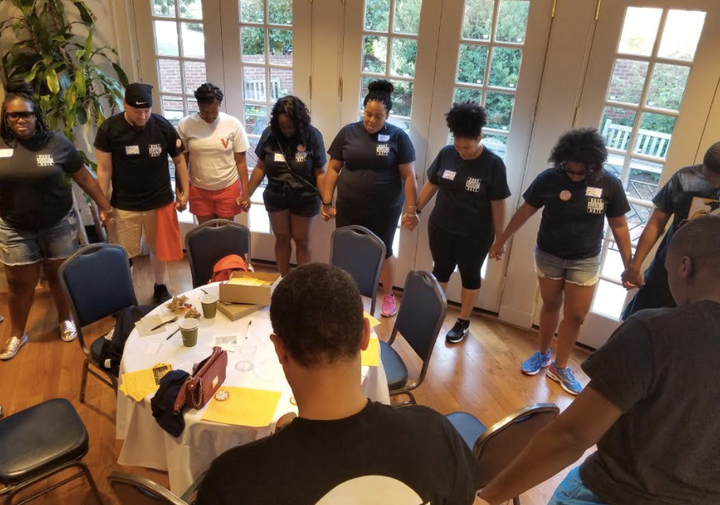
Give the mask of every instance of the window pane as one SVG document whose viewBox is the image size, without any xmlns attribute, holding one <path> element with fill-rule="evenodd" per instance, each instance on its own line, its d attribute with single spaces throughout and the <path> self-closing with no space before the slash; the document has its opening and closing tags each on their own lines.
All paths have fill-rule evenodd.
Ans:
<svg viewBox="0 0 720 505">
<path fill-rule="evenodd" d="M 494 86 L 508 88 L 515 88 L 517 85 L 521 62 L 522 53 L 522 49 L 513 49 L 498 47 L 493 48 L 489 79 L 489 85 Z"/>
<path fill-rule="evenodd" d="M 506 152 L 507 143 L 508 139 L 507 136 L 495 134 L 489 134 L 487 135 L 483 134 L 482 139 L 482 143 L 485 147 L 493 152 L 503 159 L 505 158 Z"/>
<path fill-rule="evenodd" d="M 180 71 L 180 62 L 176 60 L 158 59 L 158 69 L 160 84 L 160 91 L 176 93 L 182 93 L 182 87 Z"/>
<path fill-rule="evenodd" d="M 391 115 L 387 122 L 394 125 L 404 130 L 408 134 L 410 130 L 410 123 L 408 120 L 399 118 L 397 116 Z"/>
<path fill-rule="evenodd" d="M 654 70 L 647 98 L 647 106 L 662 108 L 679 111 L 682 101 L 691 67 L 665 64 L 656 64 Z"/>
<path fill-rule="evenodd" d="M 187 106 L 188 114 L 193 114 L 191 113 L 199 112 L 199 108 L 197 102 L 198 101 L 193 98 L 188 98 L 187 101 Z"/>
<path fill-rule="evenodd" d="M 387 56 L 387 37 L 375 36 L 365 36 L 363 43 L 363 72 L 384 74 L 386 70 Z"/>
<path fill-rule="evenodd" d="M 179 56 L 177 27 L 177 23 L 172 21 L 160 21 L 156 20 L 154 23 L 154 28 L 157 55 L 175 56 Z"/>
<path fill-rule="evenodd" d="M 649 64 L 646 62 L 623 59 L 616 59 L 609 89 L 608 88 L 607 99 L 613 101 L 624 102 L 637 105 L 639 103 L 646 78 Z"/>
<path fill-rule="evenodd" d="M 180 18 L 203 19 L 202 10 L 202 0 L 180 0 Z"/>
<path fill-rule="evenodd" d="M 702 31 L 705 19 L 706 13 L 698 11 L 670 10 L 667 18 L 662 37 L 658 54 L 661 57 L 680 59 L 691 61 L 694 59 L 695 53 Z"/>
<path fill-rule="evenodd" d="M 389 32 L 389 26 L 390 0 L 366 0 L 365 19 L 365 30 L 374 31 Z"/>
<path fill-rule="evenodd" d="M 292 70 L 289 70 L 270 68 L 270 75 L 271 100 L 274 101 L 282 97 L 293 93 L 293 74 Z"/>
<path fill-rule="evenodd" d="M 244 110 L 244 118 L 245 128 L 248 135 L 261 135 L 262 133 L 268 125 L 267 113 L 267 107 L 255 105 L 245 105 Z"/>
<path fill-rule="evenodd" d="M 608 243 L 608 249 L 601 271 L 602 275 L 611 279 L 621 282 L 621 276 L 625 269 L 622 260 L 622 258 L 617 245 L 612 239 Z"/>
<path fill-rule="evenodd" d="M 205 58 L 205 42 L 202 23 L 181 23 L 183 52 L 183 56 L 197 58 Z"/>
<path fill-rule="evenodd" d="M 644 200 L 651 202 L 658 192 L 658 187 L 664 164 L 656 163 L 636 159 L 632 159 L 630 163 L 630 168 L 625 189 L 628 196 Z"/>
<path fill-rule="evenodd" d="M 650 206 L 646 206 L 634 203 L 630 203 L 631 209 L 626 215 L 632 246 L 637 247 L 639 239 L 648 221 L 651 213 L 654 207 L 651 203 Z"/>
<path fill-rule="evenodd" d="M 489 40 L 493 21 L 494 7 L 494 0 L 466 0 L 465 7 L 463 27 L 463 38 L 475 40 Z"/>
<path fill-rule="evenodd" d="M 615 319 L 620 319 L 627 293 L 625 289 L 621 286 L 604 280 L 600 280 L 596 292 L 592 307 L 592 311 Z"/>
<path fill-rule="evenodd" d="M 197 88 L 207 81 L 206 66 L 204 62 L 187 61 L 183 62 L 186 87 L 186 94 L 192 95 Z"/>
<path fill-rule="evenodd" d="M 271 64 L 292 66 L 293 58 L 293 34 L 292 30 L 278 29 L 270 29 L 268 34 L 270 47 L 270 62 Z"/>
<path fill-rule="evenodd" d="M 246 160 L 248 168 L 251 169 L 255 167 L 257 163 L 257 156 L 255 152 L 259 138 L 255 138 L 249 137 L 249 147 L 246 153 Z M 251 202 L 255 203 L 256 202 L 263 203 L 262 192 L 256 191 L 251 198 Z M 259 186 L 265 188 L 267 179 L 265 177 L 263 181 Z M 252 172 L 252 170 L 249 170 L 249 176 Z"/>
<path fill-rule="evenodd" d="M 608 158 L 604 166 L 604 169 L 622 180 L 622 173 L 626 156 L 613 153 L 609 151 Z"/>
<path fill-rule="evenodd" d="M 483 85 L 488 55 L 488 47 L 483 45 L 477 45 L 461 44 L 457 76 L 457 82 L 470 84 Z"/>
<path fill-rule="evenodd" d="M 261 201 L 256 203 L 257 204 L 251 206 L 248 213 L 248 217 L 249 227 L 251 231 L 261 233 L 270 234 L 271 232 L 268 214 Z"/>
<path fill-rule="evenodd" d="M 261 28 L 253 28 L 243 27 L 241 30 L 242 54 L 243 62 L 265 63 L 265 30 Z"/>
<path fill-rule="evenodd" d="M 652 113 L 643 113 L 634 152 L 651 156 L 662 158 L 666 157 L 672 135 L 677 117 Z"/>
<path fill-rule="evenodd" d="M 662 13 L 662 9 L 656 8 L 651 8 L 629 7 L 626 12 L 619 48 L 620 53 L 650 56 L 652 51 L 657 34 L 659 24 Z"/>
<path fill-rule="evenodd" d="M 499 7 L 497 30 L 495 37 L 496 41 L 519 43 L 523 43 L 525 39 L 530 3 L 528 0 L 502 0 Z"/>
<path fill-rule="evenodd" d="M 253 67 L 245 66 L 243 69 L 243 95 L 246 100 L 262 101 L 266 101 L 265 67 Z"/>
<path fill-rule="evenodd" d="M 417 41 L 412 39 L 394 38 L 392 42 L 392 48 L 391 71 L 392 75 L 407 77 L 414 77 L 416 59 L 417 55 Z"/>
<path fill-rule="evenodd" d="M 163 116 L 175 126 L 177 126 L 179 122 L 184 116 L 183 102 L 182 98 L 162 96 L 162 110 Z"/>
<path fill-rule="evenodd" d="M 392 123 L 393 116 L 401 116 L 410 117 L 411 113 L 413 86 L 413 82 L 394 80 L 390 80 L 394 87 L 392 95 L 393 106 L 390 118 Z M 377 78 L 371 77 L 362 77 L 361 83 L 360 104 L 360 109 L 363 110 L 362 101 L 368 92 L 368 84 Z"/>
<path fill-rule="evenodd" d="M 509 130 L 514 102 L 515 96 L 511 94 L 495 92 L 487 92 L 485 105 L 487 112 L 487 127 L 496 129 Z"/>
<path fill-rule="evenodd" d="M 628 109 L 610 107 L 606 107 L 604 111 L 603 118 L 601 125 L 601 131 L 606 143 L 606 147 L 627 152 L 633 127 L 635 120 L 636 112 Z"/>
<path fill-rule="evenodd" d="M 292 0 L 268 0 L 269 23 L 273 24 L 292 25 L 293 13 L 292 11 L 293 7 Z"/>
<path fill-rule="evenodd" d="M 482 104 L 482 91 L 480 90 L 464 88 L 456 87 L 453 100 L 454 103 L 466 101 L 475 101 Z"/>
<path fill-rule="evenodd" d="M 422 0 L 396 0 L 395 4 L 394 25 L 394 32 L 417 35 L 419 31 L 420 13 L 421 12 Z"/>
<path fill-rule="evenodd" d="M 165 17 L 175 17 L 176 13 L 175 8 L 175 0 L 153 0 L 152 11 L 152 16 Z"/>
<path fill-rule="evenodd" d="M 264 0 L 240 0 L 241 23 L 260 23 L 264 22 Z"/>
</svg>

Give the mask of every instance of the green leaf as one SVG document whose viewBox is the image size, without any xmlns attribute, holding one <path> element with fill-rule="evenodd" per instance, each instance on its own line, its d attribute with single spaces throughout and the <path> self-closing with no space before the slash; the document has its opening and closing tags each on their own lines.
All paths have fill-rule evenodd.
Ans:
<svg viewBox="0 0 720 505">
<path fill-rule="evenodd" d="M 82 21 L 89 26 L 93 25 L 93 20 L 90 11 L 82 1 L 74 1 L 73 3 L 80 13 Z"/>
<path fill-rule="evenodd" d="M 127 76 L 123 69 L 117 64 L 116 63 L 112 63 L 112 65 L 119 78 L 121 84 L 122 84 L 123 88 L 128 87 L 129 83 Z"/>
<path fill-rule="evenodd" d="M 58 93 L 60 89 L 60 86 L 57 74 L 54 69 L 50 69 L 46 75 L 46 82 L 49 89 L 52 93 Z"/>
<path fill-rule="evenodd" d="M 93 31 L 94 30 L 90 29 L 84 46 L 85 51 L 84 55 L 86 56 L 86 61 L 90 56 L 92 52 L 93 35 Z"/>
<path fill-rule="evenodd" d="M 84 73 L 82 68 L 78 68 L 75 74 L 75 87 L 77 91 L 78 96 L 83 97 L 86 95 L 86 83 Z"/>
</svg>

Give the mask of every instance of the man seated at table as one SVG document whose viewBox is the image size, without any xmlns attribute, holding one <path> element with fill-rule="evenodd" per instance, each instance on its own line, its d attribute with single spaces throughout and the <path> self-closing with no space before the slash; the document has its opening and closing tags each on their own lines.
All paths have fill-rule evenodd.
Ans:
<svg viewBox="0 0 720 505">
<path fill-rule="evenodd" d="M 557 489 L 549 505 L 631 504 L 636 505 L 720 504 L 720 311 L 720 216 L 707 216 L 694 219 L 677 230 L 671 240 L 665 262 L 671 294 L 679 307 L 643 310 L 632 316 L 616 331 L 609 341 L 581 365 L 591 379 L 590 384 L 565 412 L 538 434 L 513 463 L 480 492 L 480 497 L 492 505 L 500 504 L 547 479 L 581 457 L 586 450 L 597 444 L 597 450 L 567 476 Z"/>
<path fill-rule="evenodd" d="M 352 503 L 408 505 L 472 504 L 478 486 L 479 466 L 468 447 L 443 416 L 428 408 L 416 406 L 395 410 L 367 399 L 361 391 L 361 349 L 367 349 L 370 337 L 370 323 L 364 319 L 362 299 L 354 282 L 342 269 L 325 264 L 313 263 L 295 268 L 282 280 L 273 293 L 270 311 L 274 334 L 270 336 L 297 403 L 299 417 L 281 431 L 269 437 L 227 451 L 214 461 L 199 490 L 197 505 L 249 504 L 313 504 Z"/>
</svg>

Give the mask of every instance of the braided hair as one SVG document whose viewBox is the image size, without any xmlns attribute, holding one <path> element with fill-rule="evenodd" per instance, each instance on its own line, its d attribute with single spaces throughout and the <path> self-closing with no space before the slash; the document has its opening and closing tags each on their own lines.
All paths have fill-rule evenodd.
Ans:
<svg viewBox="0 0 720 505">
<path fill-rule="evenodd" d="M 384 79 L 371 81 L 368 86 L 368 92 L 363 101 L 363 107 L 370 101 L 377 101 L 383 103 L 387 112 L 390 112 L 392 105 L 392 99 L 391 95 L 394 89 L 393 84 Z"/>
<path fill-rule="evenodd" d="M 213 84 L 208 82 L 201 85 L 194 93 L 194 95 L 198 103 L 210 104 L 217 100 L 220 104 L 224 97 L 224 95 L 221 89 Z"/>
<path fill-rule="evenodd" d="M 2 104 L 0 120 L 0 136 L 7 144 L 16 138 L 15 134 L 9 126 L 6 115 L 6 104 L 10 101 L 18 98 L 22 99 L 31 104 L 33 112 L 36 118 L 36 135 L 40 135 L 44 137 L 49 135 L 50 131 L 33 96 L 34 91 L 32 86 L 22 79 L 16 79 L 6 84 L 6 97 Z"/>
</svg>

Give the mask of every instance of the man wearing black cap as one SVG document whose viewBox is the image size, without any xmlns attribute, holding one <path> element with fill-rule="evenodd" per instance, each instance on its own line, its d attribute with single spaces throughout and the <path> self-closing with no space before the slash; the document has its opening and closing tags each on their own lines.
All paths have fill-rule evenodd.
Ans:
<svg viewBox="0 0 720 505">
<path fill-rule="evenodd" d="M 640 237 L 636 251 L 629 266 L 622 275 L 622 279 L 626 286 L 636 286 L 640 288 L 623 312 L 623 321 L 639 310 L 650 308 L 671 307 L 676 306 L 669 289 L 666 270 L 664 265 L 669 242 L 675 232 L 688 221 L 699 216 L 711 214 L 720 214 L 720 142 L 716 142 L 706 152 L 702 164 L 683 168 L 676 172 L 655 197 L 653 201 L 655 207 Z M 655 257 L 645 273 L 644 278 L 641 274 L 642 265 L 657 241 L 662 235 L 671 216 L 673 221 L 657 251 Z"/>
<path fill-rule="evenodd" d="M 108 228 L 108 234 L 111 241 L 125 247 L 131 259 L 140 253 L 140 242 L 143 230 L 150 250 L 155 281 L 154 298 L 158 304 L 170 298 L 166 283 L 167 261 L 182 260 L 182 249 L 176 210 L 185 210 L 189 193 L 188 171 L 183 153 L 184 147 L 173 125 L 165 118 L 152 112 L 152 86 L 140 83 L 133 83 L 126 87 L 124 103 L 125 111 L 111 117 L 100 126 L 95 142 L 98 166 L 98 181 L 105 194 L 109 195 L 112 181 L 112 196 L 110 201 L 115 224 Z M 176 189 L 174 194 L 171 185 L 168 156 L 172 157 L 176 170 Z"/>
</svg>

